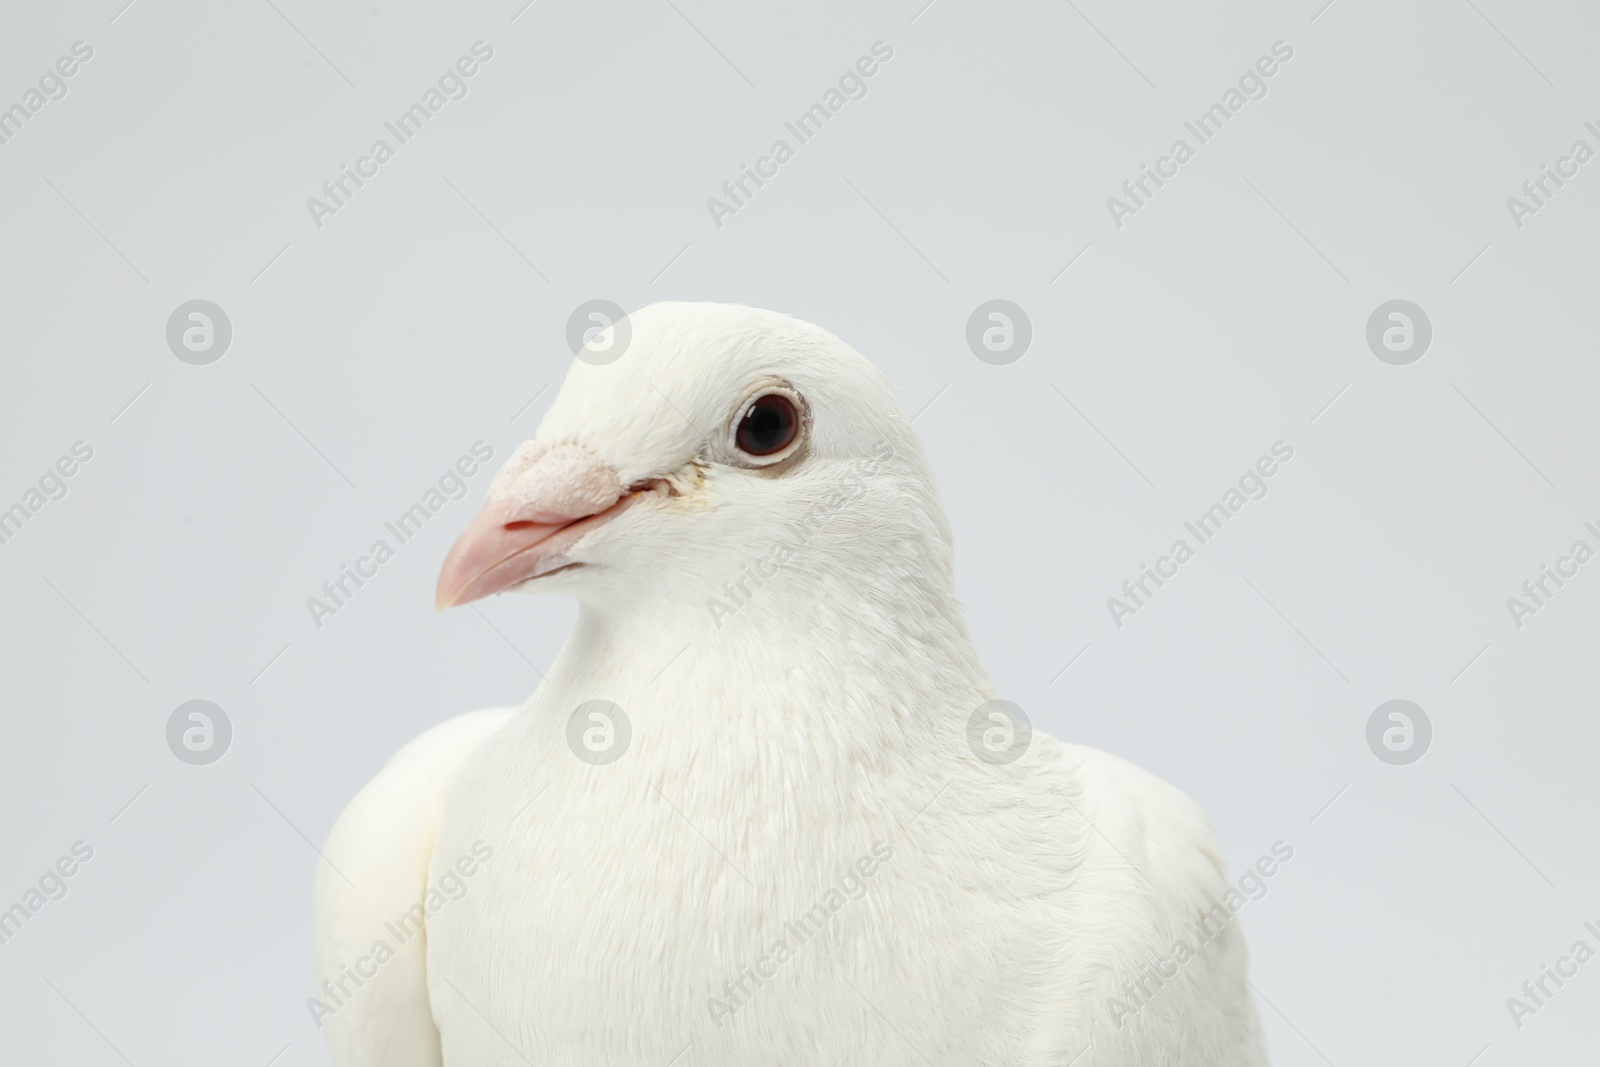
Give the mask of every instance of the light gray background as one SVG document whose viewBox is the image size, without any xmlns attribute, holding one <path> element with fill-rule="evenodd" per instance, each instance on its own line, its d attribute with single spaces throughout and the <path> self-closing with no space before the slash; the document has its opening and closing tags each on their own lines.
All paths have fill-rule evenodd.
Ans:
<svg viewBox="0 0 1600 1067">
<path fill-rule="evenodd" d="M 997 688 L 1049 732 L 1116 752 L 1171 780 L 1206 807 L 1237 870 L 1284 838 L 1296 854 L 1243 916 L 1276 1064 L 1550 1064 L 1592 1059 L 1600 1027 L 1600 962 L 1592 962 L 1518 1031 L 1504 1002 L 1600 918 L 1594 648 L 1600 564 L 1591 564 L 1519 631 L 1504 602 L 1600 518 L 1593 309 L 1600 160 L 1517 230 L 1504 202 L 1600 118 L 1596 11 L 1574 2 L 1001 3 L 747 5 L 699 0 L 422 5 L 111 0 L 81 5 L 9 4 L 0 15 L 0 104 L 9 105 L 80 38 L 96 55 L 0 154 L 1 506 L 12 504 L 78 438 L 96 455 L 0 554 L 5 727 L 0 908 L 81 837 L 96 855 L 0 954 L 0 1060 L 38 1064 L 325 1064 L 309 1015 L 309 888 L 320 842 L 345 802 L 403 742 L 450 714 L 524 699 L 572 623 L 570 602 L 513 597 L 438 616 L 430 600 L 441 555 L 482 499 L 486 473 L 319 631 L 304 604 L 480 437 L 503 459 L 536 425 L 564 371 L 566 316 L 583 300 L 729 299 L 822 323 L 884 367 L 917 419 L 956 532 L 960 589 Z M 1292 463 L 1128 625 L 1115 629 L 1104 602 L 1280 438 L 1296 448 Z M 469 88 L 318 231 L 304 203 L 479 38 L 496 50 Z M 1120 231 L 1104 203 L 1280 38 L 1296 50 L 1269 85 Z M 881 38 L 895 57 L 736 217 L 715 228 L 704 203 Z M 1414 766 L 1380 764 L 1364 743 L 1370 711 L 1396 696 L 1417 701 L 1434 722 L 1433 748 Z M 233 748 L 211 767 L 183 765 L 165 747 L 167 715 L 191 698 L 215 700 L 232 716 Z M 1036 338 L 1020 363 L 990 367 L 965 347 L 966 316 L 996 296 L 1027 308 Z M 1367 315 L 1394 297 L 1426 308 L 1436 337 L 1420 363 L 1389 367 L 1365 346 Z M 189 367 L 165 346 L 168 314 L 194 297 L 226 308 L 235 338 L 220 363 Z"/>
</svg>

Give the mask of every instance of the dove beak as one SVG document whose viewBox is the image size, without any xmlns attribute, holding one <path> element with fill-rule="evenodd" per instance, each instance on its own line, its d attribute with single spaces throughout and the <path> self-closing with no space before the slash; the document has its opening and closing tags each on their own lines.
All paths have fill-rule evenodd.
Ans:
<svg viewBox="0 0 1600 1067">
<path fill-rule="evenodd" d="M 518 519 L 516 513 L 491 500 L 457 540 L 443 563 L 436 590 L 436 609 L 442 610 L 487 597 L 528 580 L 581 564 L 570 561 L 563 553 L 590 531 L 622 513 L 639 498 L 640 493 L 627 493 L 609 506 L 592 514 L 574 517 L 556 517 L 553 522 Z"/>
<path fill-rule="evenodd" d="M 584 565 L 566 558 L 567 551 L 592 530 L 616 517 L 633 504 L 646 483 L 630 488 L 620 483 L 615 471 L 587 449 L 572 444 L 546 448 L 528 441 L 514 453 L 497 475 L 482 512 L 456 541 L 442 566 L 436 590 L 436 607 L 441 610 L 487 597 L 518 584 L 566 568 Z"/>
</svg>

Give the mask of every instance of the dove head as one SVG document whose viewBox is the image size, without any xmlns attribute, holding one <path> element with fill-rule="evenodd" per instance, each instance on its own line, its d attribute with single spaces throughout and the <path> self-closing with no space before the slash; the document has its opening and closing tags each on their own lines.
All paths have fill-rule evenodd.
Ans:
<svg viewBox="0 0 1600 1067">
<path fill-rule="evenodd" d="M 951 587 L 949 533 L 922 452 L 885 376 L 849 346 L 817 327 L 774 312 L 710 303 L 659 303 L 641 309 L 590 340 L 593 352 L 626 344 L 611 363 L 576 359 L 534 438 L 518 447 L 492 481 L 483 511 L 452 548 L 441 571 L 436 602 L 442 609 L 510 589 L 567 593 L 589 606 L 687 606 L 713 624 L 757 601 L 775 605 L 837 589 L 929 602 Z"/>
</svg>

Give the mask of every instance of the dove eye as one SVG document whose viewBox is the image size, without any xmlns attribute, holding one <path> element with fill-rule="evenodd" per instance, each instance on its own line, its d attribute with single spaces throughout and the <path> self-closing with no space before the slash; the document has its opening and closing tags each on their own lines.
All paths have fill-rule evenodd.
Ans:
<svg viewBox="0 0 1600 1067">
<path fill-rule="evenodd" d="M 734 434 L 734 442 L 739 450 L 752 457 L 768 457 L 780 452 L 793 443 L 799 434 L 801 417 L 793 401 L 782 393 L 767 393 L 754 398 L 746 405 Z"/>
</svg>

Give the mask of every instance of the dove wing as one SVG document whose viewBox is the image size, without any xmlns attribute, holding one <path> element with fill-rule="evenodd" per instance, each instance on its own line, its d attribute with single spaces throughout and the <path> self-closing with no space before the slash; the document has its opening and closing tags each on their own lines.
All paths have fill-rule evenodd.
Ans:
<svg viewBox="0 0 1600 1067">
<path fill-rule="evenodd" d="M 313 921 L 317 994 L 307 1005 L 326 1034 L 334 1067 L 441 1067 L 440 1040 L 429 1001 L 426 971 L 426 930 L 416 931 L 426 914 L 421 907 L 446 792 L 460 765 L 511 716 L 510 708 L 464 714 L 432 728 L 405 746 L 351 801 L 330 832 L 316 880 Z"/>
<path fill-rule="evenodd" d="M 1075 925 L 1089 936 L 1069 944 L 1069 965 L 1063 968 L 1061 987 L 1044 992 L 1045 1009 L 1028 1063 L 1055 1066 L 1075 1059 L 1076 1067 L 1124 1067 L 1160 1063 L 1216 1067 L 1265 1067 L 1267 1059 L 1246 973 L 1247 958 L 1241 926 L 1225 903 L 1241 900 L 1208 820 L 1193 801 L 1168 783 L 1123 760 L 1084 746 L 1066 745 L 1060 791 L 1071 800 L 1073 814 L 1086 823 L 1087 852 Z"/>
</svg>

